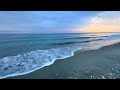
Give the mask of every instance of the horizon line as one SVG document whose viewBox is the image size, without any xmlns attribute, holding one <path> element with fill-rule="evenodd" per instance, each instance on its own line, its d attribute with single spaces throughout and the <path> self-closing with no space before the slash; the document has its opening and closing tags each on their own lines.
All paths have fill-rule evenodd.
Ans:
<svg viewBox="0 0 120 90">
<path fill-rule="evenodd" d="M 12 33 L 9 32 L 7 33 L 0 33 L 1 34 L 65 34 L 66 33 L 67 34 L 67 32 L 66 32 L 64 33 L 65 32 L 57 33 L 58 32 L 54 33 L 56 32 L 50 33 L 21 33 L 13 32 L 15 33 L 11 32 Z M 74 32 L 75 33 L 75 34 L 80 33 L 120 33 L 120 32 Z M 73 32 L 68 32 L 69 33 L 71 33 L 72 35 Z"/>
</svg>

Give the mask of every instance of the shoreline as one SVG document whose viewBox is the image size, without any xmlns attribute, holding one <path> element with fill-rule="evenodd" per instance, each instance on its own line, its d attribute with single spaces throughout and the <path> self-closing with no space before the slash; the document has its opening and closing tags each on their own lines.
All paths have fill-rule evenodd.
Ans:
<svg viewBox="0 0 120 90">
<path fill-rule="evenodd" d="M 67 59 L 61 59 L 57 60 L 52 64 L 43 68 L 37 70 L 33 72 L 24 75 L 9 77 L 3 79 L 89 79 L 93 78 L 97 79 L 114 78 L 120 78 L 119 74 L 120 69 L 119 66 L 120 63 L 118 63 L 120 59 L 120 41 L 119 43 L 111 44 L 113 45 L 104 46 L 100 48 L 95 50 L 81 51 L 76 51 L 74 52 L 74 56 L 66 58 Z M 114 62 L 114 57 L 115 59 L 116 57 L 115 61 L 117 61 L 118 62 Z M 111 72 L 114 71 L 113 73 Z M 113 64 L 115 65 L 112 65 Z M 108 70 L 109 69 L 111 70 Z M 115 70 L 112 70 L 113 69 Z M 115 74 L 116 73 L 118 74 Z"/>
<path fill-rule="evenodd" d="M 55 59 L 51 62 L 48 64 L 46 64 L 41 67 L 39 67 L 33 70 L 26 72 L 18 74 L 14 73 L 16 74 L 5 75 L 7 76 L 1 77 L 0 78 L 1 79 L 3 79 L 11 77 L 19 76 L 28 74 L 40 69 L 45 67 L 48 66 L 52 65 L 56 60 L 63 59 L 64 59 L 74 56 L 74 52 L 75 52 L 81 49 L 82 48 L 78 48 L 78 49 L 72 51 L 70 55 L 69 56 L 65 56 L 64 58 L 63 57 Z"/>
</svg>

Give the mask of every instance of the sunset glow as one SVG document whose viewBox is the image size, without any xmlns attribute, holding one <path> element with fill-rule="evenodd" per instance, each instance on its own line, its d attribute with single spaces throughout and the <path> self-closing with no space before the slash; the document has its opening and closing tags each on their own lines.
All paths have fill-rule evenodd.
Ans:
<svg viewBox="0 0 120 90">
<path fill-rule="evenodd" d="M 76 29 L 76 32 L 84 31 L 85 32 L 120 32 L 120 13 L 115 11 L 113 12 L 109 12 L 105 11 L 107 12 L 102 12 L 95 16 L 90 19 L 86 25 L 84 25 L 84 27 Z"/>
<path fill-rule="evenodd" d="M 105 25 L 107 26 L 102 26 L 90 27 L 82 28 L 81 30 L 88 32 L 120 32 L 120 26 L 109 26 Z"/>
</svg>

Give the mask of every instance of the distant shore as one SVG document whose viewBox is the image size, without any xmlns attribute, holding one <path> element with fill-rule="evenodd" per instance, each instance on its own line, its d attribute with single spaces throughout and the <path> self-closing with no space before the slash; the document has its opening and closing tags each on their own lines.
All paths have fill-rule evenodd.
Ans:
<svg viewBox="0 0 120 90">
<path fill-rule="evenodd" d="M 9 77 L 5 79 L 111 79 L 120 78 L 120 43 L 119 43 L 108 46 L 105 46 L 101 48 L 96 50 L 92 50 L 80 52 L 79 51 L 75 52 L 75 55 L 71 57 L 65 59 L 57 60 L 52 65 L 44 67 L 45 68 L 40 69 L 28 74 L 19 76 Z"/>
</svg>

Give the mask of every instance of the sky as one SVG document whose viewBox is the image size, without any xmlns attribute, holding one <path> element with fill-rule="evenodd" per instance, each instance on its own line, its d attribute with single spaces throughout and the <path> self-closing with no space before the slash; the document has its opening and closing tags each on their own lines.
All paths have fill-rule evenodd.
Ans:
<svg viewBox="0 0 120 90">
<path fill-rule="evenodd" d="M 89 32 L 120 32 L 120 11 L 0 11 L 0 33 L 72 33 Z"/>
</svg>

